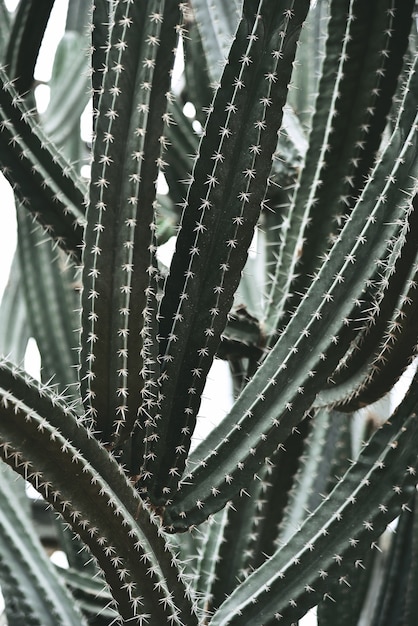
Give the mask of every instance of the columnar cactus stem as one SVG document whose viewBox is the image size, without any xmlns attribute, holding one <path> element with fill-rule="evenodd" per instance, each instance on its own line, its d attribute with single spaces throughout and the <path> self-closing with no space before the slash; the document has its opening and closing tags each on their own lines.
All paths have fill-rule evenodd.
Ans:
<svg viewBox="0 0 418 626">
<path fill-rule="evenodd" d="M 142 400 L 144 372 L 151 366 L 147 361 L 147 316 L 156 309 L 156 294 L 152 283 L 157 270 L 155 258 L 154 217 L 155 186 L 159 168 L 163 165 L 160 154 L 165 142 L 163 131 L 173 57 L 172 52 L 176 43 L 179 12 L 177 2 L 153 1 L 133 4 L 120 2 L 115 5 L 107 61 L 110 71 L 104 75 L 97 122 L 89 206 L 84 255 L 83 327 L 81 361 L 82 393 L 87 413 L 96 421 L 98 436 L 107 443 L 114 444 L 122 435 L 127 436 L 134 426 Z M 108 274 L 109 265 L 115 278 L 109 281 Z M 143 347 L 138 349 L 138 342 L 142 336 Z"/>
<path fill-rule="evenodd" d="M 418 185 L 417 36 L 413 0 L 332 0 L 314 7 L 311 0 L 91 0 L 70 0 L 66 31 L 55 56 L 50 103 L 44 115 L 28 108 L 34 99 L 33 69 L 52 3 L 46 0 L 36 21 L 37 1 L 21 2 L 14 18 L 0 2 L 0 50 L 10 66 L 0 68 L 0 163 L 18 198 L 20 291 L 14 274 L 0 309 L 0 347 L 21 363 L 31 329 L 41 353 L 41 384 L 0 358 L 0 458 L 36 488 L 59 515 L 54 538 L 68 555 L 69 569 L 60 578 L 41 553 L 33 534 L 22 531 L 30 516 L 19 514 L 9 483 L 0 486 L 7 503 L 0 512 L 0 577 L 9 622 L 67 626 L 125 624 L 140 626 L 269 626 L 294 623 L 316 604 L 321 625 L 358 626 L 363 617 L 374 626 L 417 623 L 415 548 L 417 444 L 418 374 L 389 420 L 379 407 L 348 414 L 388 392 L 416 356 Z M 226 359 L 234 376 L 234 398 L 223 420 L 206 403 L 214 358 Z M 79 134 L 80 116 L 91 94 L 94 113 L 91 180 L 86 165 L 90 143 Z M 401 513 L 399 532 L 390 559 L 377 558 L 381 533 Z M 90 73 L 77 77 L 85 62 L 83 24 L 92 5 Z M 370 611 L 376 564 L 382 569 L 379 611 Z M 73 283 L 62 276 L 60 264 L 80 270 Z M 27 209 L 45 229 L 41 236 L 22 212 Z"/>
<path fill-rule="evenodd" d="M 341 234 L 285 331 L 256 374 L 238 399 L 230 413 L 189 458 L 190 471 L 186 473 L 180 490 L 173 500 L 177 503 L 167 511 L 167 524 L 171 525 L 176 517 L 176 524 L 187 524 L 188 510 L 194 510 L 190 523 L 195 523 L 221 506 L 241 489 L 248 475 L 256 473 L 262 458 L 269 457 L 278 444 L 282 443 L 313 402 L 314 396 L 338 363 L 338 351 L 346 352 L 337 339 L 346 326 L 357 327 L 358 308 L 361 304 L 358 297 L 374 273 L 374 267 L 364 265 L 364 253 L 377 259 L 386 256 L 386 241 L 394 240 L 402 234 L 411 210 L 410 198 L 407 193 L 397 206 L 386 204 L 392 194 L 396 194 L 397 180 L 414 189 L 415 183 L 411 175 L 416 174 L 416 127 L 417 121 L 413 95 L 406 89 L 395 130 L 383 156 L 376 166 Z M 401 152 L 393 162 L 393 150 L 403 132 L 407 133 L 407 140 Z M 299 355 L 305 354 L 302 376 L 298 374 Z M 363 246 L 367 240 L 377 245 L 367 249 Z M 222 454 L 225 444 L 230 454 Z"/>
<path fill-rule="evenodd" d="M 163 504 L 175 488 L 184 466 L 205 380 L 219 342 L 245 262 L 263 201 L 273 153 L 276 147 L 298 34 L 308 9 L 308 2 L 281 2 L 279 10 L 277 3 L 246 1 L 243 14 L 218 91 L 212 105 L 192 177 L 176 247 L 159 312 L 162 356 L 160 411 L 147 435 L 150 446 L 145 465 L 146 474 L 153 477 L 152 498 Z M 208 173 L 206 164 L 209 159 L 212 163 Z M 153 445 L 157 430 L 159 440 Z M 205 307 L 198 309 L 198 302 Z"/>
<path fill-rule="evenodd" d="M 284 237 L 271 287 L 265 322 L 270 332 L 278 328 L 290 289 L 294 295 L 293 306 L 297 306 L 296 294 L 306 291 L 308 276 L 317 269 L 319 256 L 326 253 L 332 239 L 336 236 L 341 223 L 350 212 L 378 150 L 388 114 L 396 91 L 397 79 L 407 45 L 414 1 L 385 0 L 385 4 L 371 2 L 366 5 L 357 0 L 331 2 L 331 13 L 328 29 L 327 51 L 310 139 L 310 146 L 294 196 L 290 214 L 284 228 L 289 230 Z M 302 247 L 308 250 L 303 256 L 303 267 L 297 267 Z M 337 76 L 335 80 L 335 62 L 338 58 Z M 300 276 L 292 286 L 296 272 Z"/>
</svg>

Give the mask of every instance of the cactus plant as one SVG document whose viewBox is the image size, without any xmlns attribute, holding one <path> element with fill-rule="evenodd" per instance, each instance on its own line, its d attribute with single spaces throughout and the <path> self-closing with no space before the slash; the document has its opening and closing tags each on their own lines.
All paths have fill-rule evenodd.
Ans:
<svg viewBox="0 0 418 626">
<path fill-rule="evenodd" d="M 387 395 L 416 357 L 417 253 L 417 29 L 414 0 L 230 0 L 101 0 L 69 2 L 66 32 L 56 54 L 48 111 L 40 115 L 35 108 L 33 71 L 53 3 L 22 0 L 12 16 L 1 0 L 0 164 L 15 193 L 18 219 L 18 250 L 0 311 L 0 458 L 36 488 L 54 512 L 70 568 L 60 571 L 50 564 L 33 529 L 24 491 L 6 467 L 1 476 L 0 576 L 9 626 L 24 624 L 114 624 L 207 626 L 295 624 L 316 605 L 318 624 L 416 624 L 418 616 L 415 597 L 417 524 L 416 492 L 418 387 L 416 375 L 388 417 L 372 404 Z M 199 415 L 207 380 L 219 358 L 228 363 L 234 398 L 225 417 Z M 41 354 L 41 381 L 35 381 L 21 366 L 28 337 L 35 337 Z M 93 107 L 91 147 L 80 139 L 79 118 L 90 99 Z M 176 244 L 171 260 L 162 258 L 162 246 L 171 232 Z M 91 171 L 88 180 L 80 171 L 90 149 Z M 203 422 L 217 422 L 207 435 L 199 434 Z M 390 537 L 390 523 L 398 518 L 398 533 Z"/>
</svg>

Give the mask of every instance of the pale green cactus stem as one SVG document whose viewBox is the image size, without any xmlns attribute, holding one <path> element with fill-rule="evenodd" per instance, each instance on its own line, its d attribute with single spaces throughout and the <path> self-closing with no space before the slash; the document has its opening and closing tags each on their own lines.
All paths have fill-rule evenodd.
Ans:
<svg viewBox="0 0 418 626">
<path fill-rule="evenodd" d="M 399 409 L 397 417 L 379 431 L 360 455 L 359 461 L 346 474 L 332 492 L 288 542 L 242 583 L 237 588 L 222 605 L 210 623 L 214 626 L 222 624 L 238 624 L 245 619 L 258 626 L 280 617 L 285 620 L 296 620 L 323 596 L 327 578 L 346 576 L 346 566 L 356 562 L 360 566 L 364 552 L 401 508 L 407 508 L 412 494 L 415 489 L 416 457 L 413 450 L 416 444 L 417 430 L 416 417 L 405 420 L 402 408 L 407 415 L 409 407 L 407 402 Z M 394 453 L 402 438 L 408 439 L 408 444 L 401 458 Z M 295 590 L 304 588 L 303 600 Z M 362 516 L 363 507 L 367 508 L 367 518 Z M 344 527 L 349 528 L 349 535 L 342 533 Z M 371 497 L 375 504 L 374 508 L 369 506 Z M 252 591 L 250 600 L 247 590 L 251 587 Z M 383 474 L 387 475 L 387 483 L 382 478 Z M 386 488 L 395 479 L 391 489 Z M 399 463 L 400 475 L 395 466 Z M 413 406 L 416 398 L 411 398 Z M 390 460 L 393 455 L 398 459 Z M 354 578 L 349 584 L 355 584 Z M 283 607 L 279 612 L 277 606 Z"/>
</svg>

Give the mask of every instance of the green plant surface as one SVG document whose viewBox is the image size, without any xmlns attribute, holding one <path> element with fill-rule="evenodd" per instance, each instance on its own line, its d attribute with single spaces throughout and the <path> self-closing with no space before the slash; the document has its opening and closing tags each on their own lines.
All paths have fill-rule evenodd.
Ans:
<svg viewBox="0 0 418 626">
<path fill-rule="evenodd" d="M 45 554 L 31 525 L 28 513 L 23 508 L 15 492 L 18 487 L 16 474 L 3 464 L 0 474 L 0 491 L 2 499 L 0 522 L 1 567 L 0 579 L 3 592 L 6 596 L 10 587 L 13 591 L 12 602 L 5 607 L 9 626 L 17 626 L 24 623 L 32 625 L 71 625 L 78 623 L 82 626 L 87 625 L 59 575 L 55 574 L 53 566 Z"/>
<path fill-rule="evenodd" d="M 0 474 L 0 578 L 9 626 L 61 624 L 99 626 L 292 626 L 316 605 L 318 626 L 411 626 L 418 622 L 416 598 L 417 373 L 395 402 L 391 391 L 409 367 L 413 372 L 417 350 L 417 285 L 418 75 L 416 4 L 413 0 L 230 0 L 69 0 L 64 34 L 55 54 L 48 107 L 42 114 L 36 109 L 34 70 L 54 2 L 21 2 L 12 15 L 0 0 L 0 167 L 15 191 L 19 246 L 0 311 L 0 459 L 21 476 L 15 486 L 10 470 Z M 68 559 L 67 570 L 52 566 L 35 531 L 22 477 L 32 485 L 56 515 L 50 534 Z M 225 417 L 206 403 L 216 358 L 229 364 L 232 394 Z M 42 359 L 39 383 L 21 369 L 29 338 L 35 338 Z M 81 139 L 80 122 L 91 111 L 92 141 Z M 214 396 L 221 395 L 221 381 L 216 381 Z"/>
</svg>

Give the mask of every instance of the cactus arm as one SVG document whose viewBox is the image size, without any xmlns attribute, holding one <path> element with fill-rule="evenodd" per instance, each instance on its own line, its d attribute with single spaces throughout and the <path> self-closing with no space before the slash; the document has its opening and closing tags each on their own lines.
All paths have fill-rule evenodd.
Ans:
<svg viewBox="0 0 418 626">
<path fill-rule="evenodd" d="M 330 237 L 335 236 L 342 216 L 350 210 L 376 155 L 396 88 L 396 81 L 408 40 L 413 2 L 399 3 L 391 0 L 376 7 L 352 0 L 343 9 L 340 2 L 332 3 L 327 50 L 310 141 L 310 147 L 300 179 L 296 188 L 290 215 L 286 223 L 282 247 L 276 269 L 276 276 L 272 281 L 265 322 L 269 333 L 274 333 L 278 326 L 289 291 L 303 293 L 306 288 L 306 277 L 316 270 L 319 256 L 329 247 Z M 336 55 L 339 59 L 337 81 L 334 76 Z M 296 270 L 300 278 L 291 285 Z M 293 297 L 292 304 L 296 307 L 297 301 Z M 346 21 L 346 10 L 351 19 Z M 303 253 L 296 269 L 302 249 Z"/>
<path fill-rule="evenodd" d="M 376 317 L 370 330 L 366 329 L 361 343 L 354 342 L 354 350 L 348 355 L 348 359 L 343 358 L 337 375 L 332 377 L 332 381 L 318 395 L 315 401 L 316 405 L 332 404 L 347 412 L 357 410 L 363 406 L 375 402 L 388 392 L 398 380 L 403 372 L 412 361 L 415 355 L 414 343 L 417 334 L 415 324 L 417 305 L 416 283 L 418 278 L 415 262 L 404 289 L 399 296 L 396 302 L 396 306 L 387 319 L 381 325 L 382 315 L 380 311 Z M 378 330 L 378 339 L 373 346 L 371 342 L 374 338 L 375 330 Z M 368 353 L 371 345 L 374 349 L 373 354 Z M 358 360 L 361 352 L 363 361 Z M 382 310 L 386 303 L 382 302 Z"/>
<path fill-rule="evenodd" d="M 87 624 L 73 598 L 66 588 L 60 576 L 55 575 L 54 569 L 31 526 L 29 517 L 16 497 L 16 475 L 3 465 L 0 471 L 0 490 L 2 501 L 0 512 L 1 569 L 0 578 L 6 603 L 6 612 L 11 626 L 18 623 L 15 619 L 21 619 L 20 623 L 34 624 L 45 626 L 74 626 Z"/>
<path fill-rule="evenodd" d="M 364 554 L 377 539 L 388 523 L 397 515 L 399 508 L 407 506 L 415 486 L 416 456 L 413 452 L 418 435 L 416 417 L 406 418 L 398 413 L 389 424 L 379 430 L 361 455 L 324 502 L 293 537 L 253 574 L 237 588 L 212 617 L 211 626 L 226 624 L 250 623 L 259 625 L 279 614 L 287 621 L 298 619 L 326 593 L 334 580 L 345 576 L 347 567 L 363 559 Z"/>
<path fill-rule="evenodd" d="M 145 614 L 152 615 L 150 624 L 158 625 L 176 616 L 186 624 L 196 624 L 191 604 L 174 557 L 169 553 L 157 526 L 143 506 L 139 497 L 127 481 L 120 466 L 114 462 L 106 451 L 62 402 L 50 392 L 3 366 L 1 375 L 2 383 L 8 386 L 1 388 L 2 403 L 0 425 L 2 458 L 32 483 L 73 528 L 88 546 L 103 570 L 122 617 L 126 619 L 139 618 Z M 84 452 L 93 460 L 94 466 L 88 462 Z M 97 470 L 104 469 L 103 477 Z M 13 392 L 20 392 L 18 398 Z"/>
<path fill-rule="evenodd" d="M 215 354 L 240 277 L 258 218 L 277 140 L 298 34 L 308 8 L 307 3 L 286 2 L 279 9 L 268 2 L 244 3 L 244 14 L 225 69 L 205 130 L 187 199 L 176 246 L 159 311 L 162 360 L 161 386 L 162 398 L 160 412 L 163 417 L 158 423 L 158 450 L 144 470 L 152 474 L 156 497 L 161 501 L 161 491 L 173 489 L 184 465 L 204 382 Z M 154 440 L 155 428 L 150 431 L 147 439 Z M 206 162 L 212 163 L 208 174 Z M 176 452 L 168 454 L 167 446 Z M 241 68 L 235 72 L 236 61 Z M 248 173 L 243 181 L 242 171 Z"/>
<path fill-rule="evenodd" d="M 7 284 L 1 301 L 0 310 L 0 354 L 6 357 L 11 361 L 18 365 L 22 364 L 24 358 L 28 341 L 30 337 L 26 304 L 20 280 L 21 273 L 17 254 L 15 254 L 12 264 Z"/>
<path fill-rule="evenodd" d="M 58 385 L 61 391 L 69 391 L 76 396 L 75 389 L 78 383 L 76 367 L 78 363 L 78 357 L 76 351 L 76 330 L 78 326 L 78 317 L 74 311 L 77 307 L 76 281 L 74 268 L 59 250 L 55 248 L 52 241 L 47 237 L 38 224 L 34 223 L 27 211 L 21 205 L 17 210 L 18 234 L 18 248 L 21 266 L 24 270 L 21 277 L 29 316 L 28 322 L 39 349 L 42 361 L 42 380 L 51 380 Z"/>
<path fill-rule="evenodd" d="M 164 145 L 164 123 L 173 57 L 172 51 L 176 43 L 179 12 L 178 3 L 155 1 L 131 4 L 119 2 L 116 6 L 107 61 L 115 70 L 105 74 L 96 127 L 88 219 L 85 242 L 83 281 L 83 325 L 81 363 L 82 392 L 86 411 L 97 419 L 98 437 L 112 443 L 131 430 L 136 420 L 141 403 L 142 381 L 146 368 L 147 321 L 144 316 L 155 316 L 155 293 L 152 282 L 157 271 L 155 258 L 154 219 L 155 184 L 161 162 L 159 137 Z M 138 348 L 138 337 L 144 346 Z"/>
<path fill-rule="evenodd" d="M 72 568 L 67 569 L 58 569 L 59 573 L 74 597 L 77 601 L 83 613 L 89 619 L 94 621 L 94 626 L 109 626 L 116 620 L 118 616 L 115 610 L 110 607 L 112 603 L 112 597 L 107 588 L 104 581 L 98 577 L 93 578 L 90 574 Z"/>
<path fill-rule="evenodd" d="M 0 128 L 0 161 L 3 167 L 3 172 L 11 183 L 21 200 L 46 229 L 64 249 L 76 258 L 80 258 L 80 249 L 83 232 L 81 221 L 84 215 L 83 200 L 84 188 L 76 180 L 69 165 L 49 143 L 42 132 L 31 117 L 3 69 L 0 69 L 0 109 L 1 113 Z"/>
<path fill-rule="evenodd" d="M 215 84 L 220 80 L 223 65 L 227 59 L 234 35 L 238 26 L 242 8 L 242 2 L 234 0 L 227 3 L 217 0 L 214 2 L 208 2 L 208 0 L 193 0 L 192 6 L 197 25 L 201 33 L 201 40 L 205 55 L 209 76 L 212 83 Z"/>
<path fill-rule="evenodd" d="M 45 0 L 40 3 L 36 0 L 27 0 L 19 3 L 14 16 L 5 57 L 5 62 L 9 76 L 15 77 L 14 85 L 19 93 L 23 95 L 30 91 L 34 86 L 34 70 L 38 54 L 51 11 L 55 0 Z"/>
<path fill-rule="evenodd" d="M 11 27 L 11 16 L 9 11 L 4 1 L 5 0 L 0 0 L 0 53 L 2 60 L 4 57 L 4 53 L 6 45 L 9 40 Z"/>
<path fill-rule="evenodd" d="M 80 117 L 89 99 L 88 89 L 89 85 L 87 57 L 83 50 L 86 46 L 86 39 L 84 35 L 71 31 L 67 31 L 59 43 L 54 61 L 53 71 L 50 83 L 51 91 L 51 97 L 47 109 L 41 118 L 44 131 L 51 141 L 58 146 L 63 146 L 70 138 L 70 134 L 79 132 Z"/>
<path fill-rule="evenodd" d="M 93 110 L 97 116 L 99 100 L 102 90 L 103 77 L 106 65 L 106 53 L 111 29 L 112 15 L 114 7 L 109 0 L 93 0 L 92 7 L 91 39 L 92 43 L 91 66 L 91 71 L 93 106 Z M 93 118 L 93 124 L 95 124 L 95 118 Z"/>
<path fill-rule="evenodd" d="M 399 177 L 402 185 L 414 186 L 413 178 L 416 165 L 416 119 L 416 106 L 409 107 L 415 98 L 407 91 L 399 115 L 398 124 L 381 160 L 375 167 L 340 238 L 336 241 L 321 270 L 313 281 L 310 289 L 276 345 L 223 421 L 191 455 L 189 461 L 190 472 L 185 475 L 187 482 L 176 496 L 180 508 L 175 508 L 184 518 L 185 512 L 180 503 L 184 498 L 179 494 L 188 492 L 188 502 L 200 519 L 211 512 L 211 506 L 219 508 L 229 497 L 238 491 L 246 473 L 237 468 L 244 466 L 252 473 L 256 472 L 259 463 L 253 452 L 258 449 L 262 457 L 268 457 L 276 446 L 283 441 L 309 408 L 317 391 L 324 383 L 323 376 L 328 369 L 327 378 L 338 363 L 338 352 L 346 349 L 337 343 L 330 353 L 330 348 L 347 322 L 355 325 L 356 307 L 352 308 L 375 269 L 366 263 L 372 257 L 377 259 L 386 257 L 387 240 L 395 240 L 404 230 L 393 225 L 393 219 L 403 222 L 411 210 L 411 198 L 403 192 L 399 192 L 395 180 Z M 398 156 L 393 161 L 393 148 L 405 131 L 406 142 Z M 396 216 L 385 215 L 385 206 L 390 197 Z M 303 375 L 299 376 L 291 363 L 296 353 L 295 359 L 303 369 Z M 194 491 L 194 480 L 199 476 L 199 497 Z M 225 476 L 232 476 L 234 480 L 225 482 Z M 211 505 L 204 496 L 203 483 Z M 364 246 L 365 239 L 371 246 L 366 250 Z M 333 311 L 331 317 L 327 312 L 329 305 Z M 210 466 L 218 477 L 215 481 Z M 376 203 L 376 196 L 385 202 Z M 305 355 L 302 364 L 299 354 Z M 212 487 L 215 495 L 208 495 Z M 228 452 L 223 453 L 225 443 Z M 328 354 L 325 360 L 320 356 Z"/>
</svg>

